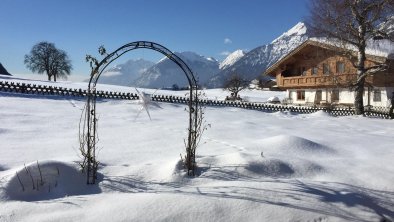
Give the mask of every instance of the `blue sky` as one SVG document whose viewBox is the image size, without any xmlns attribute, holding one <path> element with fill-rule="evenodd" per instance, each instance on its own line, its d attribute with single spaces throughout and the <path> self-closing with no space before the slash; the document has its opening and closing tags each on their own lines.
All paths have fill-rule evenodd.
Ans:
<svg viewBox="0 0 394 222">
<path fill-rule="evenodd" d="M 0 27 L 0 61 L 10 73 L 17 74 L 30 73 L 23 63 L 24 55 L 28 53 L 33 45 L 41 41 L 47 41 L 55 43 L 56 47 L 64 50 L 70 55 L 74 69 L 71 75 L 81 75 L 88 76 L 90 72 L 89 66 L 84 59 L 86 54 L 97 55 L 97 48 L 103 44 L 109 52 L 127 43 L 140 40 L 153 41 L 163 45 L 173 51 L 192 51 L 205 56 L 209 56 L 221 60 L 225 58 L 223 54 L 239 49 L 249 50 L 268 43 L 308 16 L 307 0 L 110 0 L 1 0 Z M 142 58 L 155 61 L 163 56 L 153 51 L 143 50 L 135 50 L 120 61 L 132 58 Z"/>
</svg>

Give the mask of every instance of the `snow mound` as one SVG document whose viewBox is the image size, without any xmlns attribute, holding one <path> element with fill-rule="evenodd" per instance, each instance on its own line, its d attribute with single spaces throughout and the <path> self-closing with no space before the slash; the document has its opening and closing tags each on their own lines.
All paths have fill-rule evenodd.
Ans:
<svg viewBox="0 0 394 222">
<path fill-rule="evenodd" d="M 289 160 L 288 161 L 280 159 L 274 158 L 264 158 L 261 160 L 251 162 L 244 168 L 254 174 L 261 176 L 277 178 L 308 178 L 321 175 L 325 173 L 326 169 L 322 166 L 318 164 L 308 160 L 303 159 Z"/>
<path fill-rule="evenodd" d="M 145 181 L 166 182 L 176 182 L 183 179 L 182 178 L 187 175 L 186 174 L 183 166 L 183 162 L 179 159 L 178 158 L 170 161 L 165 161 L 155 164 L 148 163 L 148 164 L 141 165 L 133 170 L 134 175 L 137 175 L 138 178 Z"/>
<path fill-rule="evenodd" d="M 328 113 L 322 110 L 319 110 L 319 111 L 309 114 L 307 114 L 307 115 L 315 117 L 331 117 L 333 116 Z"/>
<path fill-rule="evenodd" d="M 295 171 L 292 165 L 283 161 L 279 159 L 265 159 L 263 160 L 249 163 L 245 168 L 245 169 L 257 174 L 260 174 L 265 176 L 276 177 L 289 177 L 295 174 Z"/>
<path fill-rule="evenodd" d="M 280 103 L 280 99 L 278 97 L 274 96 L 269 98 L 268 98 L 267 102 L 272 103 Z"/>
<path fill-rule="evenodd" d="M 85 194 L 98 193 L 99 189 L 97 185 L 89 186 L 86 185 L 86 176 L 79 171 L 76 167 L 65 163 L 54 161 L 41 161 L 28 164 L 24 167 L 17 169 L 15 173 L 10 175 L 3 191 L 4 193 L 2 196 L 6 199 L 14 200 L 31 201 L 46 200 L 60 198 L 73 195 L 80 195 Z"/>
<path fill-rule="evenodd" d="M 293 156 L 317 155 L 324 154 L 331 154 L 335 151 L 329 147 L 323 145 L 304 138 L 295 136 L 287 135 L 279 135 L 262 140 L 263 150 L 264 153 L 276 153 Z"/>
<path fill-rule="evenodd" d="M 202 167 L 201 172 L 201 176 L 205 178 L 218 179 L 226 179 L 230 180 L 267 177 L 272 178 L 290 178 L 311 177 L 318 176 L 326 172 L 325 168 L 315 162 L 305 159 L 293 158 L 287 158 L 265 157 L 255 153 L 237 152 L 222 155 L 212 156 L 202 158 L 200 162 L 209 167 Z"/>
<path fill-rule="evenodd" d="M 6 167 L 1 165 L 0 166 L 0 171 L 5 171 L 6 169 Z"/>
<path fill-rule="evenodd" d="M 215 166 L 220 166 L 239 165 L 243 165 L 248 164 L 249 160 L 252 156 L 243 152 L 234 152 L 236 153 L 231 153 L 220 155 L 209 157 L 203 162 L 209 162 L 210 165 Z"/>
</svg>

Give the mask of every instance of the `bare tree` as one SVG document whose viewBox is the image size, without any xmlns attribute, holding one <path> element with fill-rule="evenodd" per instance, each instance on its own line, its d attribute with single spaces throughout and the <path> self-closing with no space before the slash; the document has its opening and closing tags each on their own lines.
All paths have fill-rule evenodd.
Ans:
<svg viewBox="0 0 394 222">
<path fill-rule="evenodd" d="M 26 64 L 27 68 L 31 70 L 32 72 L 36 72 L 40 74 L 46 73 L 50 82 L 53 75 L 54 79 L 55 83 L 58 77 L 66 79 L 68 74 L 69 76 L 72 69 L 71 62 L 68 57 L 67 53 L 63 50 L 57 49 L 53 43 L 45 42 L 40 42 L 33 46 L 33 47 L 28 55 L 25 55 L 24 63 Z"/>
<path fill-rule="evenodd" d="M 198 102 L 202 100 L 207 97 L 203 91 L 198 91 L 193 98 L 193 102 L 197 102 L 197 105 L 195 108 L 190 106 L 185 110 L 189 113 L 195 113 L 194 125 L 195 127 L 188 129 L 189 133 L 188 139 L 184 139 L 184 142 L 186 150 L 186 154 L 183 156 L 180 154 L 183 165 L 186 170 L 189 176 L 195 176 L 197 166 L 196 161 L 196 151 L 199 146 L 203 134 L 211 125 L 207 123 L 204 117 L 205 111 L 205 107 L 202 103 Z"/>
<path fill-rule="evenodd" d="M 348 55 L 352 56 L 353 65 L 357 71 L 357 80 L 353 84 L 355 91 L 355 96 L 354 101 L 356 114 L 364 114 L 363 96 L 365 79 L 368 75 L 386 70 L 388 68 L 386 64 L 382 63 L 371 66 L 366 68 L 366 52 L 367 44 L 375 40 L 388 39 L 393 40 L 393 36 L 384 28 L 387 23 L 391 22 L 394 18 L 394 0 L 310 0 L 310 16 L 308 19 L 308 24 L 315 35 L 332 38 L 340 42 L 343 47 L 347 49 Z"/>
<path fill-rule="evenodd" d="M 223 86 L 224 90 L 230 91 L 231 93 L 231 99 L 237 99 L 238 97 L 238 93 L 243 90 L 249 86 L 249 81 L 246 80 L 237 74 L 233 74 L 231 77 L 226 80 Z"/>
</svg>

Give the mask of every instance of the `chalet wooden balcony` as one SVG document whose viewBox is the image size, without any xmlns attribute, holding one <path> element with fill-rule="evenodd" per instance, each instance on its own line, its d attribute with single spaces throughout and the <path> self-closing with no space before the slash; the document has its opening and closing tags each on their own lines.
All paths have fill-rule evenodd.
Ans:
<svg viewBox="0 0 394 222">
<path fill-rule="evenodd" d="M 356 78 L 356 74 L 335 74 L 333 75 L 319 75 L 313 76 L 309 75 L 305 76 L 298 76 L 288 77 L 278 76 L 279 78 L 277 79 L 278 87 L 283 88 L 312 88 L 329 87 L 342 86 L 344 87 L 349 86 L 350 83 L 355 82 Z M 372 78 L 368 77 L 366 82 L 371 82 Z"/>
</svg>

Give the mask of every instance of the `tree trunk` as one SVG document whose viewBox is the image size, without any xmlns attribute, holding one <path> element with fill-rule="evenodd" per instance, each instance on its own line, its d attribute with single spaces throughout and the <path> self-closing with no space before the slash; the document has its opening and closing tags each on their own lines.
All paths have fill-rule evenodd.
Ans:
<svg viewBox="0 0 394 222">
<path fill-rule="evenodd" d="M 355 107 L 355 114 L 358 115 L 362 115 L 364 112 L 363 98 L 364 92 L 364 86 L 365 80 L 363 77 L 363 79 L 357 82 L 355 89 L 355 103 L 354 101 Z"/>
<path fill-rule="evenodd" d="M 366 55 L 365 54 L 366 45 L 365 36 L 366 28 L 364 23 L 363 25 L 363 21 L 360 21 L 361 25 L 359 27 L 358 51 L 357 56 L 357 80 L 355 90 L 355 98 L 354 102 L 355 108 L 355 113 L 356 115 L 360 115 L 364 114 L 363 96 L 364 92 L 365 77 L 364 75 L 366 71 L 365 68 Z"/>
<path fill-rule="evenodd" d="M 56 75 L 54 75 L 54 82 L 56 82 Z"/>
<path fill-rule="evenodd" d="M 48 75 L 48 81 L 51 81 L 51 75 Z"/>
</svg>

